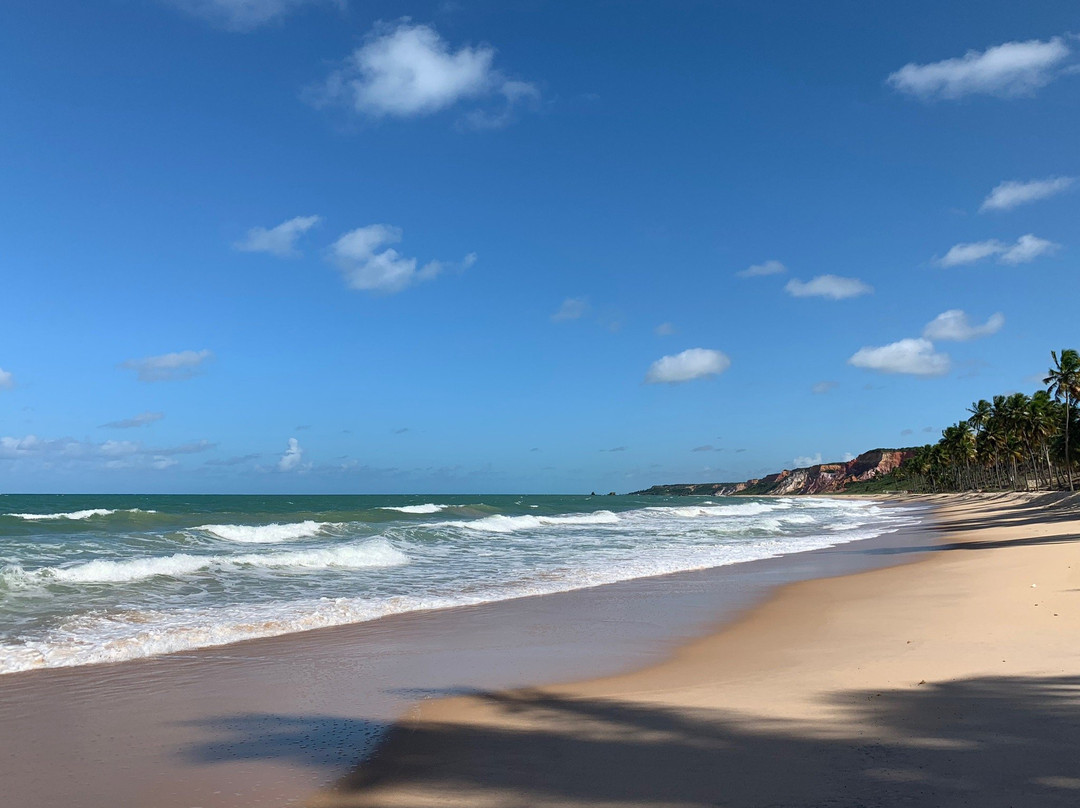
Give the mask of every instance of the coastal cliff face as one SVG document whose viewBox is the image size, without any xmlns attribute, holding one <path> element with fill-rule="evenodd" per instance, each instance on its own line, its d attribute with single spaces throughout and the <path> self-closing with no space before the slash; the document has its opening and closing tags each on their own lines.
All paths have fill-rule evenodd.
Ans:
<svg viewBox="0 0 1080 808">
<path fill-rule="evenodd" d="M 740 493 L 757 480 L 736 483 L 712 483 L 690 484 L 657 485 L 645 490 L 632 492 L 631 495 L 652 495 L 685 496 L 695 495 L 704 496 L 728 496 Z"/>
<path fill-rule="evenodd" d="M 866 452 L 848 462 L 823 464 L 783 471 L 761 478 L 739 483 L 722 483 L 659 485 L 642 491 L 632 492 L 639 495 L 657 495 L 680 496 L 691 495 L 726 496 L 739 494 L 783 496 L 842 492 L 851 483 L 864 481 L 891 472 L 912 456 L 913 452 L 907 449 L 877 449 Z"/>
</svg>

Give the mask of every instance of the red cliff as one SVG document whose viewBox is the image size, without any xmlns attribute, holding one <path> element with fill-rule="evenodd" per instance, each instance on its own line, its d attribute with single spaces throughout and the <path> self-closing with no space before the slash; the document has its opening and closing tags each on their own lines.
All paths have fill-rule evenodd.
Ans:
<svg viewBox="0 0 1080 808">
<path fill-rule="evenodd" d="M 877 449 L 866 452 L 847 462 L 822 464 L 790 470 L 784 470 L 761 478 L 740 483 L 723 483 L 660 485 L 634 494 L 685 495 L 692 494 L 718 496 L 738 494 L 783 496 L 842 492 L 851 483 L 864 481 L 891 472 L 912 456 L 913 451 L 905 449 Z"/>
</svg>

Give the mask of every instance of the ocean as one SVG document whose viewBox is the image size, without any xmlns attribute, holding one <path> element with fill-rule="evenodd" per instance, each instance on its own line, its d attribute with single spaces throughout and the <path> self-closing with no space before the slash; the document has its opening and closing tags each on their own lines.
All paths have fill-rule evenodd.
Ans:
<svg viewBox="0 0 1080 808">
<path fill-rule="evenodd" d="M 0 674 L 39 668 L 114 662 L 375 619 L 386 615 L 483 603 L 584 588 L 643 577 L 736 564 L 876 537 L 920 521 L 915 509 L 833 498 L 703 498 L 544 496 L 88 496 L 0 495 Z"/>
</svg>

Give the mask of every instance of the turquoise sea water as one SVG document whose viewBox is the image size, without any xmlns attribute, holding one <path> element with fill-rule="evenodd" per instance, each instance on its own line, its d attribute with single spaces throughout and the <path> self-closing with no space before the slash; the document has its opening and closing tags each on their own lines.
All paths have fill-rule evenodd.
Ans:
<svg viewBox="0 0 1080 808">
<path fill-rule="evenodd" d="M 646 576 L 732 564 L 877 536 L 918 520 L 915 511 L 868 502 L 818 498 L 771 499 L 544 496 L 82 496 L 0 495 L 0 673 L 47 667 L 111 662 L 378 618 L 384 615 L 563 591 Z"/>
</svg>

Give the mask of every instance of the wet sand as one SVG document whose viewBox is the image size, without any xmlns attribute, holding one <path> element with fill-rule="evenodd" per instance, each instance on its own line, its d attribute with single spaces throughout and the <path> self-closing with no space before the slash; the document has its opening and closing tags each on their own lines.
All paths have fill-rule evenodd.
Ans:
<svg viewBox="0 0 1080 808">
<path fill-rule="evenodd" d="M 748 611 L 785 583 L 916 561 L 933 538 L 927 528 L 775 559 L 472 607 L 390 617 L 376 621 L 119 664 L 36 671 L 0 676 L 0 773 L 5 805 L 64 808 L 277 806 L 303 803 L 313 792 L 346 778 L 393 723 L 445 693 L 478 690 L 492 692 L 539 682 L 572 681 L 656 666 L 683 644 Z"/>
<path fill-rule="evenodd" d="M 884 551 L 893 554 L 928 551 L 914 564 L 791 584 L 726 628 L 685 645 L 668 660 L 632 673 L 560 686 L 485 691 L 423 703 L 391 731 L 373 759 L 308 804 L 322 808 L 410 806 L 605 806 L 755 806 L 925 806 L 1010 808 L 1080 805 L 1080 496 L 972 495 L 934 498 L 945 538 Z"/>
</svg>

